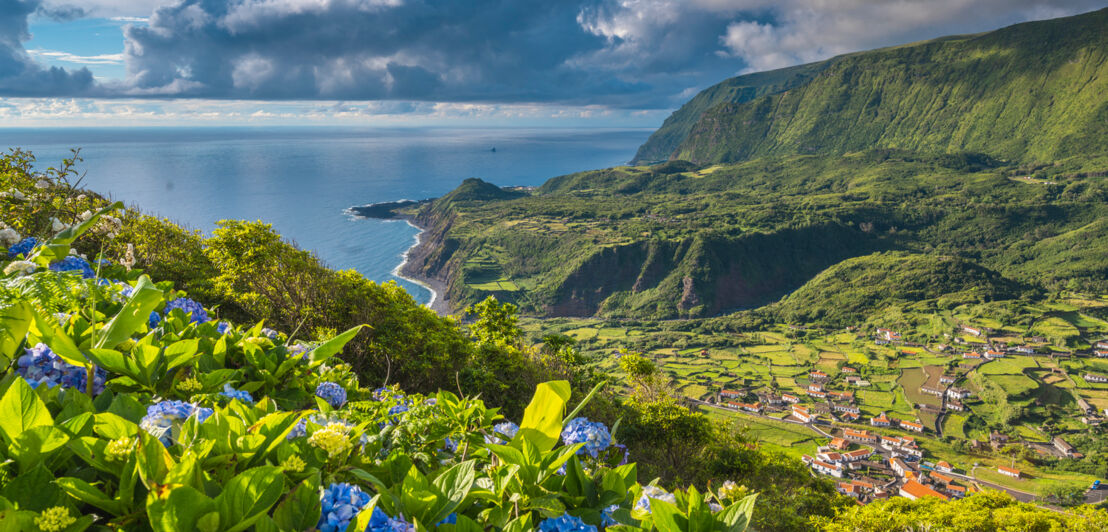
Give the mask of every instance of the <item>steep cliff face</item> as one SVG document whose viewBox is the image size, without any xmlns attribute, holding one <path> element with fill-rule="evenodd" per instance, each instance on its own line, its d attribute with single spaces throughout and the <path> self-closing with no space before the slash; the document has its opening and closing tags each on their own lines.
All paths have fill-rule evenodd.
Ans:
<svg viewBox="0 0 1108 532">
<path fill-rule="evenodd" d="M 1106 154 L 1108 148 L 1103 142 L 1108 126 L 1108 9 L 1073 17 L 1022 24 L 979 35 L 950 38 L 844 56 L 829 61 L 815 74 L 788 88 L 747 99 L 721 99 L 702 111 L 670 157 L 701 163 L 735 162 L 770 155 L 824 153 L 843 153 L 879 147 L 929 152 L 978 152 L 1013 161 L 1050 161 L 1077 155 Z"/>
</svg>

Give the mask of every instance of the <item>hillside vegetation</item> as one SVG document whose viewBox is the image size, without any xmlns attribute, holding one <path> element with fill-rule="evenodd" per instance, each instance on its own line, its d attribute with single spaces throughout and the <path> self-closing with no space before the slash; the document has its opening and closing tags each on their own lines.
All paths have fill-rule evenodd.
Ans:
<svg viewBox="0 0 1108 532">
<path fill-rule="evenodd" d="M 637 161 L 657 160 L 662 147 L 671 148 L 667 158 L 705 163 L 734 162 L 769 155 L 846 152 L 881 147 L 930 152 L 981 152 L 1010 161 L 1039 162 L 1106 154 L 1103 139 L 1108 132 L 1108 51 L 1108 9 L 1079 16 L 1021 24 L 983 34 L 948 38 L 839 57 L 802 68 L 786 78 L 793 82 L 761 87 L 768 93 L 749 98 L 729 95 L 724 88 L 743 83 L 743 76 L 710 88 L 672 116 L 644 146 Z"/>
</svg>

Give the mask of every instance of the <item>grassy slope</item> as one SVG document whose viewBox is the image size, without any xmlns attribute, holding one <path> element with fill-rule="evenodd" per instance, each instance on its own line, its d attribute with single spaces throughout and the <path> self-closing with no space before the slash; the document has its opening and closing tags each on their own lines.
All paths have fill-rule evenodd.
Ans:
<svg viewBox="0 0 1108 532">
<path fill-rule="evenodd" d="M 776 94 L 806 83 L 830 64 L 831 60 L 765 72 L 752 73 L 723 81 L 701 92 L 666 119 L 662 126 L 639 148 L 632 162 L 636 164 L 651 163 L 668 159 L 685 138 L 704 112 L 722 103 L 742 103 L 769 94 Z"/>
<path fill-rule="evenodd" d="M 840 153 L 878 146 L 937 152 L 976 151 L 1015 161 L 1049 161 L 1072 156 L 1106 152 L 1102 140 L 1108 131 L 1108 54 L 1108 9 L 1079 16 L 1017 25 L 981 35 L 939 40 L 845 56 L 833 62 L 810 82 L 786 92 L 771 94 L 740 103 L 720 103 L 703 113 L 672 158 L 703 162 L 738 161 L 766 155 L 797 153 Z"/>
</svg>

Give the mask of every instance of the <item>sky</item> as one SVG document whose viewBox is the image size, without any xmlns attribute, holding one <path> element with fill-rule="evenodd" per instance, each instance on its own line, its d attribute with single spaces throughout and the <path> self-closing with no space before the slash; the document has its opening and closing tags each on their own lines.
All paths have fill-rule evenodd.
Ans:
<svg viewBox="0 0 1108 532">
<path fill-rule="evenodd" d="M 1102 0 L 231 0 L 0 0 L 0 126 L 294 125 L 654 127 L 698 91 L 735 75 L 821 60 L 840 54 L 955 34 L 981 32 L 1025 21 L 1072 15 L 1106 7 Z"/>
</svg>

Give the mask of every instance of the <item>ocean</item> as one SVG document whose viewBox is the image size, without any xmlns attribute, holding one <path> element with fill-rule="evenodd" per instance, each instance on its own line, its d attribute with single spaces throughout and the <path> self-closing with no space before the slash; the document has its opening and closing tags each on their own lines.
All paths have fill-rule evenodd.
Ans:
<svg viewBox="0 0 1108 532">
<path fill-rule="evenodd" d="M 430 300 L 430 290 L 392 274 L 419 231 L 405 222 L 359 219 L 343 212 L 350 206 L 404 199 L 416 200 L 441 196 L 472 176 L 500 185 L 537 186 L 554 176 L 626 163 L 652 131 L 647 129 L 370 129 L 323 127 L 285 128 L 78 128 L 0 129 L 0 148 L 19 147 L 33 151 L 40 169 L 58 165 L 71 148 L 81 148 L 82 186 L 208 234 L 220 219 L 262 220 L 302 248 L 312 251 L 332 268 L 355 269 L 371 280 L 398 282 L 423 304 Z"/>
</svg>

